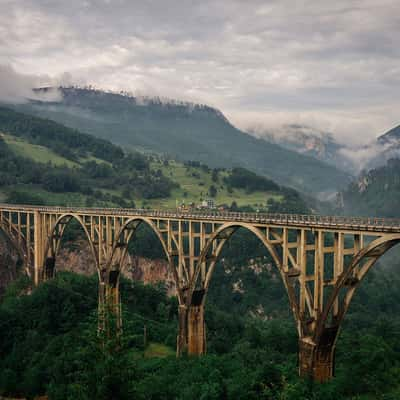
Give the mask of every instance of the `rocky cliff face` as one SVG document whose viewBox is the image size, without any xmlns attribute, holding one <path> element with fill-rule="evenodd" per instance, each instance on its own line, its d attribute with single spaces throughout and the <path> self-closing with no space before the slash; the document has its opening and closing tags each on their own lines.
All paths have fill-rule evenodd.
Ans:
<svg viewBox="0 0 400 400">
<path fill-rule="evenodd" d="M 161 282 L 165 284 L 169 295 L 176 295 L 176 290 L 174 280 L 171 271 L 169 271 L 167 262 L 163 260 L 153 260 L 141 257 L 128 257 L 127 264 L 125 265 L 123 275 L 128 278 L 134 280 L 141 281 L 146 284 L 155 284 Z M 57 256 L 56 267 L 58 271 L 72 271 L 79 274 L 88 275 L 94 275 L 97 271 L 88 245 L 84 240 L 69 247 L 62 248 Z M 0 297 L 4 292 L 5 288 L 18 277 L 21 272 L 18 267 L 19 263 L 19 259 L 18 255 L 4 240 L 0 240 Z"/>
<path fill-rule="evenodd" d="M 123 271 L 124 276 L 132 280 L 141 281 L 146 284 L 155 284 L 162 281 L 166 286 L 169 295 L 176 295 L 176 289 L 172 273 L 168 268 L 168 263 L 163 260 L 154 260 L 146 258 L 129 256 Z M 58 271 L 65 270 L 72 271 L 80 274 L 91 275 L 96 273 L 95 265 L 88 245 L 84 241 L 79 243 L 73 248 L 62 248 L 57 258 L 56 266 Z"/>
<path fill-rule="evenodd" d="M 132 257 L 126 269 L 125 275 L 131 279 L 141 281 L 146 284 L 153 284 L 161 282 L 166 286 L 168 295 L 172 296 L 176 294 L 176 288 L 172 272 L 168 267 L 167 261 L 158 259 L 156 260 L 139 257 Z"/>
</svg>

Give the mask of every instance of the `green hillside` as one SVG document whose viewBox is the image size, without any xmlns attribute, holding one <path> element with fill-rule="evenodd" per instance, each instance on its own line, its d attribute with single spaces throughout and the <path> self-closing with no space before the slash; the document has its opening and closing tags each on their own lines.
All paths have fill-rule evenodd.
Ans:
<svg viewBox="0 0 400 400">
<path fill-rule="evenodd" d="M 192 203 L 198 204 L 204 199 L 210 198 L 209 192 L 211 187 L 214 186 L 217 192 L 213 197 L 217 205 L 225 204 L 230 206 L 233 201 L 240 207 L 243 206 L 265 209 L 266 202 L 273 200 L 279 202 L 285 197 L 280 188 L 275 191 L 263 191 L 257 190 L 250 192 L 240 188 L 233 188 L 226 184 L 225 179 L 231 175 L 231 170 L 212 170 L 206 166 L 195 165 L 199 163 L 183 163 L 173 160 L 165 161 L 154 158 L 150 166 L 155 170 L 161 170 L 164 175 L 180 185 L 172 189 L 170 198 L 151 200 L 145 203 L 158 208 L 174 208 L 178 204 L 184 204 L 188 205 Z M 216 176 L 216 181 L 213 181 L 213 175 Z"/>
<path fill-rule="evenodd" d="M 52 119 L 71 127 L 111 141 L 122 146 L 164 154 L 181 161 L 190 160 L 200 161 L 212 167 L 230 168 L 240 166 L 271 178 L 283 185 L 294 187 L 306 192 L 317 192 L 330 191 L 343 187 L 349 180 L 349 175 L 316 159 L 303 155 L 249 135 L 237 129 L 217 110 L 207 106 L 181 103 L 166 103 L 156 100 L 146 100 L 92 90 L 68 88 L 63 90 L 63 101 L 59 103 L 42 103 L 38 102 L 16 106 L 20 111 Z"/>
<path fill-rule="evenodd" d="M 51 121 L 19 113 L 6 108 L 0 108 L 0 151 L 3 156 L 0 160 L 0 201 L 78 206 L 105 206 L 175 208 L 177 205 L 193 203 L 198 206 L 204 199 L 213 198 L 216 205 L 225 205 L 239 207 L 247 206 L 257 209 L 278 211 L 287 209 L 288 203 L 296 203 L 300 213 L 306 211 L 306 206 L 295 191 L 284 188 L 267 179 L 245 170 L 245 180 L 253 183 L 253 187 L 248 187 L 232 180 L 241 170 L 237 169 L 211 169 L 207 166 L 198 162 L 180 162 L 153 155 L 144 155 L 131 150 L 124 152 L 121 148 L 106 141 L 76 131 Z"/>
</svg>

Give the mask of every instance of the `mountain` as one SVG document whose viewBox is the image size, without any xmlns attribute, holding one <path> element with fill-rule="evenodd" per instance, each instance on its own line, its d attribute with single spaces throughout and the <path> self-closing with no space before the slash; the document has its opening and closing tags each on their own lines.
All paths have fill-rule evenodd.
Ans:
<svg viewBox="0 0 400 400">
<path fill-rule="evenodd" d="M 169 101 L 165 102 L 159 99 L 137 98 L 126 95 L 103 92 L 99 90 L 76 88 L 61 88 L 63 99 L 59 102 L 31 102 L 15 107 L 23 112 L 51 119 L 68 126 L 111 141 L 126 148 L 143 150 L 169 155 L 180 160 L 193 160 L 200 161 L 212 167 L 233 167 L 240 166 L 269 177 L 279 183 L 308 192 L 315 193 L 335 190 L 346 185 L 350 179 L 348 174 L 311 157 L 306 156 L 254 137 L 234 127 L 220 111 L 205 105 Z"/>
<path fill-rule="evenodd" d="M 324 162 L 344 171 L 348 172 L 352 171 L 352 161 L 341 152 L 346 146 L 337 142 L 331 133 L 323 132 L 314 128 L 307 126 L 295 124 L 290 124 L 274 130 L 266 129 L 259 125 L 253 126 L 249 128 L 249 132 L 256 136 L 269 142 L 275 143 L 289 150 L 297 152 L 301 154 L 309 156 Z"/>
<path fill-rule="evenodd" d="M 400 159 L 390 159 L 386 165 L 375 168 L 361 174 L 358 179 L 348 186 L 340 195 L 341 206 L 346 214 L 355 215 L 386 217 L 400 217 L 399 201 L 400 195 Z"/>
<path fill-rule="evenodd" d="M 242 207 L 280 212 L 289 211 L 303 213 L 308 210 L 303 200 L 295 190 L 286 188 L 265 177 L 242 168 L 224 169 L 211 169 L 207 165 L 192 161 L 184 164 L 171 159 L 124 150 L 111 142 L 71 129 L 53 121 L 36 117 L 0 107 L 0 201 L 30 204 L 89 206 L 113 206 L 132 207 L 175 208 L 178 202 L 199 204 L 204 199 L 212 197 L 217 205 L 223 204 L 227 206 Z"/>
<path fill-rule="evenodd" d="M 356 171 L 368 170 L 384 166 L 390 159 L 396 158 L 400 158 L 400 126 L 391 129 L 385 133 L 379 136 L 375 139 L 367 143 L 355 148 L 343 148 L 341 152 L 351 161 L 352 160 Z"/>
<path fill-rule="evenodd" d="M 370 168 L 381 166 L 385 164 L 389 160 L 393 158 L 400 158 L 400 125 L 391 129 L 377 138 L 375 142 L 369 147 L 375 150 L 367 165 Z"/>
<path fill-rule="evenodd" d="M 400 125 L 399 125 L 378 137 L 378 142 L 382 144 L 388 144 L 386 143 L 393 144 L 399 144 L 400 142 Z"/>
<path fill-rule="evenodd" d="M 331 133 L 323 132 L 308 126 L 292 124 L 273 130 L 267 129 L 261 125 L 256 125 L 249 128 L 249 131 L 254 135 L 267 141 L 275 143 L 283 147 L 301 154 L 307 155 L 334 166 L 353 175 L 363 170 L 367 170 L 385 165 L 388 160 L 400 157 L 400 125 L 379 136 L 375 139 L 366 143 L 350 146 L 343 144 L 337 142 Z"/>
</svg>

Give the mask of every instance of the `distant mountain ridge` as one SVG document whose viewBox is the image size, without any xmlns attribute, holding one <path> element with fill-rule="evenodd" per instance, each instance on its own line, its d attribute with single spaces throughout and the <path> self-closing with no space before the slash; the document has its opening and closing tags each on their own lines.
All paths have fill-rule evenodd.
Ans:
<svg viewBox="0 0 400 400">
<path fill-rule="evenodd" d="M 378 142 L 385 144 L 386 143 L 396 141 L 400 142 L 400 125 L 398 125 L 382 135 L 378 137 Z"/>
<path fill-rule="evenodd" d="M 249 131 L 256 136 L 269 142 L 273 142 L 290 150 L 313 157 L 317 159 L 332 165 L 342 170 L 355 175 L 363 170 L 367 170 L 383 166 L 391 159 L 400 157 L 400 125 L 379 136 L 374 140 L 358 145 L 351 146 L 337 142 L 333 135 L 308 126 L 294 124 L 290 124 L 274 130 L 265 128 L 259 125 L 249 128 Z"/>
<path fill-rule="evenodd" d="M 270 142 L 275 143 L 285 148 L 314 158 L 334 166 L 339 169 L 347 172 L 352 171 L 352 161 L 345 156 L 342 152 L 345 146 L 337 142 L 332 134 L 328 132 L 324 132 L 308 126 L 296 124 L 283 125 L 278 131 L 263 128 L 262 126 L 254 126 L 249 128 L 249 132 L 258 137 Z"/>
<path fill-rule="evenodd" d="M 346 214 L 355 215 L 390 217 L 400 218 L 399 202 L 400 192 L 400 159 L 392 159 L 384 165 L 361 174 L 359 178 L 347 187 L 345 191 L 341 192 L 340 197 L 341 207 Z"/>
<path fill-rule="evenodd" d="M 193 160 L 203 162 L 212 167 L 233 167 L 240 166 L 266 176 L 282 184 L 310 193 L 332 192 L 346 185 L 350 178 L 348 174 L 311 157 L 284 148 L 276 144 L 267 142 L 237 129 L 228 121 L 220 111 L 208 106 L 182 102 L 173 102 L 138 98 L 91 89 L 77 88 L 60 88 L 64 99 L 60 102 L 33 102 L 13 106 L 23 112 L 51 119 L 68 126 L 111 141 L 122 146 L 170 155 L 181 160 Z"/>
</svg>

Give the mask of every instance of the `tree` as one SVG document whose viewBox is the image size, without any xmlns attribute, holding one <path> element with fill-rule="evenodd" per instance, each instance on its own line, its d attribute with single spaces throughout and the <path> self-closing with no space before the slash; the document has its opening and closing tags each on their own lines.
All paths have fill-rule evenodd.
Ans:
<svg viewBox="0 0 400 400">
<path fill-rule="evenodd" d="M 214 197 L 218 196 L 217 195 L 217 190 L 215 186 L 213 185 L 211 185 L 208 192 L 209 194 L 209 196 Z"/>
<path fill-rule="evenodd" d="M 216 183 L 217 181 L 218 183 L 219 175 L 219 171 L 217 169 L 213 169 L 212 174 L 212 181 Z"/>
</svg>

